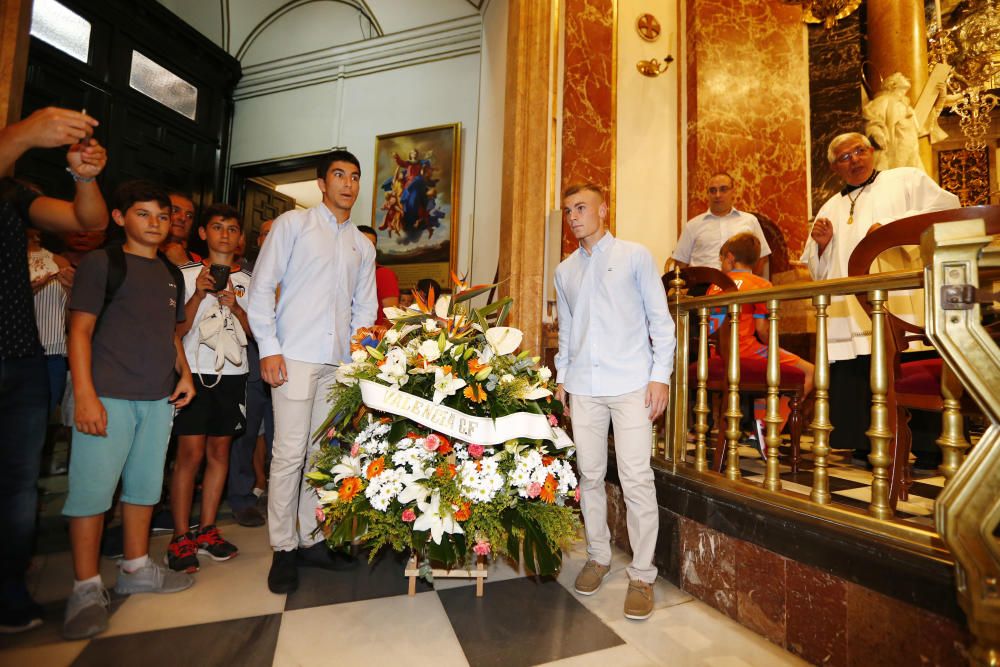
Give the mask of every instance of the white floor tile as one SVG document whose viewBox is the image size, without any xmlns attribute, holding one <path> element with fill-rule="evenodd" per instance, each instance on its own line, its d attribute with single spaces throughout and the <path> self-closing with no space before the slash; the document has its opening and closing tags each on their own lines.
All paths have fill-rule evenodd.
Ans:
<svg viewBox="0 0 1000 667">
<path fill-rule="evenodd" d="M 460 644 L 452 629 L 446 613 L 436 593 L 426 592 L 412 596 L 399 596 L 292 611 L 283 616 L 273 663 L 275 667 L 330 664 L 381 665 L 429 665 L 444 667 L 468 665 Z"/>
<path fill-rule="evenodd" d="M 611 664 L 615 667 L 653 667 L 659 664 L 628 644 L 625 644 L 611 648 L 543 664 L 547 667 L 607 667 Z"/>
</svg>

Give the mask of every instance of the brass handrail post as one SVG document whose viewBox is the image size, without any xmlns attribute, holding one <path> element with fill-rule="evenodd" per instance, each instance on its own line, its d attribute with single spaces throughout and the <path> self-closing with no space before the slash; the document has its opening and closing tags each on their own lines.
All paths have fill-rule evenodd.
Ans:
<svg viewBox="0 0 1000 667">
<path fill-rule="evenodd" d="M 952 479 L 964 460 L 970 445 L 964 434 L 964 422 L 961 412 L 961 399 L 964 389 L 955 374 L 951 370 L 947 364 L 942 364 L 941 389 L 943 403 L 941 436 L 936 441 L 942 452 L 942 462 L 938 469 L 947 481 Z"/>
<path fill-rule="evenodd" d="M 725 472 L 728 479 L 737 480 L 741 478 L 738 450 L 742 434 L 740 426 L 741 418 L 739 386 L 740 378 L 739 335 L 739 318 L 741 307 L 739 303 L 729 304 L 729 349 L 727 373 L 728 390 L 727 395 L 727 408 L 725 415 L 727 423 L 726 438 L 726 467 Z"/>
<path fill-rule="evenodd" d="M 663 455 L 672 461 L 674 467 L 685 464 L 688 424 L 688 370 L 690 311 L 680 308 L 681 293 L 686 284 L 681 275 L 679 266 L 675 266 L 673 278 L 669 282 L 669 287 L 673 290 L 675 311 L 674 317 L 676 340 L 673 380 L 670 387 L 670 401 L 665 412 L 664 445 Z"/>
<path fill-rule="evenodd" d="M 695 469 L 702 472 L 707 469 L 706 451 L 707 435 L 709 431 L 708 416 L 711 411 L 709 406 L 707 386 L 708 374 L 708 345 L 710 309 L 703 307 L 698 309 L 699 321 L 699 335 L 697 369 L 696 399 L 693 411 L 695 415 Z"/>
<path fill-rule="evenodd" d="M 887 402 L 888 386 L 888 356 L 886 352 L 885 310 L 886 290 L 878 289 L 868 292 L 868 298 L 871 305 L 872 337 L 872 347 L 870 376 L 872 399 L 870 429 L 866 432 L 871 444 L 871 453 L 868 458 L 873 468 L 873 475 L 869 513 L 878 519 L 890 519 L 894 513 L 890 504 L 889 491 L 889 472 L 892 461 L 892 457 L 889 450 L 893 434 L 889 428 L 889 419 Z"/>
<path fill-rule="evenodd" d="M 814 416 L 810 426 L 813 432 L 813 451 L 814 458 L 813 485 L 810 497 L 815 503 L 826 504 L 832 500 L 829 488 L 828 463 L 830 434 L 834 428 L 830 421 L 829 404 L 830 368 L 828 350 L 828 317 L 827 310 L 831 298 L 827 295 L 818 295 L 813 298 L 813 303 L 816 309 L 816 344 L 814 378 Z"/>
<path fill-rule="evenodd" d="M 779 429 L 781 424 L 779 388 L 780 384 L 780 357 L 778 323 L 780 302 L 775 298 L 767 301 L 769 326 L 768 345 L 768 357 L 766 375 L 767 390 L 765 422 L 766 426 L 766 463 L 764 487 L 773 491 L 781 490 L 779 451 L 780 441 Z"/>
</svg>

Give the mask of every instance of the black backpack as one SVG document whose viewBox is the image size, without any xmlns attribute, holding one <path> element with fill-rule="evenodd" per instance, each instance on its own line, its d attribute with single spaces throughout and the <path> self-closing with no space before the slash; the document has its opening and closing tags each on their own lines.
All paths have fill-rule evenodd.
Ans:
<svg viewBox="0 0 1000 667">
<path fill-rule="evenodd" d="M 127 273 L 127 265 L 123 244 L 113 244 L 105 247 L 104 251 L 108 258 L 108 270 L 105 289 L 105 296 L 101 311 L 98 317 L 98 323 L 120 287 L 124 283 Z M 158 250 L 156 255 L 167 268 L 175 282 L 177 293 L 177 309 L 183 308 L 185 302 L 184 295 L 184 280 L 182 272 L 163 253 Z"/>
</svg>

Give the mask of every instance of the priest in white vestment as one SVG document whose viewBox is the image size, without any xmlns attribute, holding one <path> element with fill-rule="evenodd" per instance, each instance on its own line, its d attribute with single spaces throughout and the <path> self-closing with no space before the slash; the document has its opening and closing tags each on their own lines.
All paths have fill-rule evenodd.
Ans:
<svg viewBox="0 0 1000 667">
<path fill-rule="evenodd" d="M 827 155 L 832 168 L 845 183 L 844 189 L 826 202 L 818 213 L 801 258 L 808 266 L 813 279 L 818 280 L 846 277 L 849 258 L 860 241 L 873 229 L 900 219 L 923 213 L 960 207 L 959 199 L 939 186 L 921 170 L 905 167 L 878 172 L 874 168 L 874 151 L 868 139 L 858 132 L 838 135 L 830 144 Z M 834 428 L 830 443 L 837 449 L 854 449 L 857 456 L 866 458 L 869 447 L 866 433 L 870 408 L 869 374 L 871 347 L 871 322 L 854 296 L 832 298 L 829 313 L 829 355 L 831 362 L 831 418 Z M 923 322 L 922 298 L 919 293 L 890 293 L 888 308 L 896 315 L 915 322 Z M 901 248 L 882 256 L 874 269 L 885 271 L 906 268 L 910 255 Z"/>
</svg>

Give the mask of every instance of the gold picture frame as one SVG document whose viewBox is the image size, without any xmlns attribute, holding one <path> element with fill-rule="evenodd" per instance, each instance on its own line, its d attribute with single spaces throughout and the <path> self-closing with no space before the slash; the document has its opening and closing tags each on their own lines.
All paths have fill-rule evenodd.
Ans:
<svg viewBox="0 0 1000 667">
<path fill-rule="evenodd" d="M 446 291 L 450 291 L 450 274 L 455 270 L 459 221 L 461 122 L 380 135 L 376 137 L 374 166 L 375 172 L 372 206 L 372 226 L 378 237 L 377 263 L 395 270 L 401 291 L 409 291 L 420 278 L 433 278 Z"/>
</svg>

